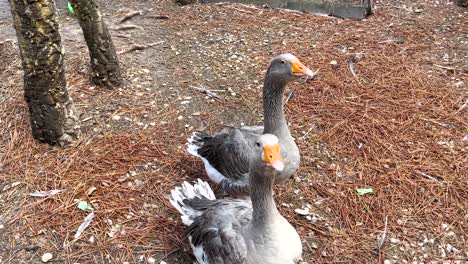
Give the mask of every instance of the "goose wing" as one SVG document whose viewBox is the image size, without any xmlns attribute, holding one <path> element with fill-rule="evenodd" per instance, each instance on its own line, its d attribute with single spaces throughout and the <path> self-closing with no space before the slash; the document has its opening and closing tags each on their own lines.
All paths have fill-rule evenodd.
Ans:
<svg viewBox="0 0 468 264">
<path fill-rule="evenodd" d="M 247 255 L 247 247 L 244 238 L 244 228 L 252 220 L 252 208 L 250 200 L 233 199 L 213 200 L 209 200 L 196 198 L 189 201 L 183 201 L 196 210 L 204 210 L 203 214 L 197 217 L 187 230 L 187 234 L 194 248 L 201 248 L 209 263 L 230 264 L 239 264 L 244 263 Z"/>
<path fill-rule="evenodd" d="M 206 137 L 198 149 L 198 154 L 209 162 L 209 164 L 226 178 L 232 180 L 241 180 L 245 178 L 249 170 L 249 165 L 253 151 L 253 145 L 257 137 L 263 133 L 263 127 L 242 127 L 240 128 L 225 128 L 219 133 L 211 137 Z"/>
</svg>

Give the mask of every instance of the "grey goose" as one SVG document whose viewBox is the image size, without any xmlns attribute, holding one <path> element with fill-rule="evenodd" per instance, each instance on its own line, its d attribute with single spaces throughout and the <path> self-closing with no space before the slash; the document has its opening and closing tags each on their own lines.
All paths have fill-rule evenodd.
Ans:
<svg viewBox="0 0 468 264">
<path fill-rule="evenodd" d="M 276 176 L 286 166 L 282 161 L 277 137 L 270 134 L 263 134 L 252 143 L 253 154 L 249 163 L 249 179 L 252 190 L 251 196 L 244 199 L 229 198 L 221 199 L 216 199 L 208 183 L 200 180 L 193 185 L 186 182 L 180 187 L 176 187 L 171 193 L 170 203 L 181 213 L 182 222 L 187 226 L 187 236 L 198 264 L 291 264 L 298 263 L 302 254 L 302 246 L 300 238 L 293 226 L 279 213 L 275 204 L 272 187 Z"/>
<path fill-rule="evenodd" d="M 245 126 L 237 128 L 229 127 L 225 128 L 220 132 L 212 136 L 205 132 L 193 132 L 186 150 L 191 154 L 202 159 L 204 163 L 206 172 L 211 180 L 218 184 L 225 193 L 230 194 L 249 193 L 249 163 L 254 152 L 252 144 L 260 134 L 271 133 L 278 137 L 281 148 L 281 154 L 286 162 L 286 167 L 277 175 L 275 183 L 280 183 L 285 181 L 293 175 L 299 167 L 300 159 L 299 150 L 289 130 L 283 108 L 283 97 L 287 83 L 299 79 L 305 81 L 309 78 L 313 78 L 316 74 L 306 67 L 293 54 L 283 54 L 272 59 L 264 80 L 263 93 L 264 126 Z"/>
</svg>

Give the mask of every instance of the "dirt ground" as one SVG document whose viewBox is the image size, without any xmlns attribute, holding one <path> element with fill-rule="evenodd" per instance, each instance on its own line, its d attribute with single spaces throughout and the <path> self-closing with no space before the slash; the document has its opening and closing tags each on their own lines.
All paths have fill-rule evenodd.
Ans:
<svg viewBox="0 0 468 264">
<path fill-rule="evenodd" d="M 49 251 L 53 256 L 49 263 L 192 263 L 190 249 L 183 237 L 183 226 L 167 200 L 169 191 L 184 180 L 206 179 L 201 162 L 185 153 L 184 143 L 191 131 L 203 129 L 214 132 L 226 125 L 261 124 L 262 118 L 260 97 L 263 77 L 271 57 L 286 52 L 296 54 L 306 66 L 321 72 L 319 79 L 305 84 L 293 83 L 298 92 L 287 104 L 287 116 L 303 157 L 301 167 L 295 178 L 285 185 L 275 187 L 277 203 L 281 211 L 296 228 L 303 239 L 304 261 L 308 263 L 468 263 L 468 257 L 468 29 L 468 9 L 457 7 L 449 1 L 377 1 L 377 14 L 362 22 L 237 4 L 198 4 L 181 7 L 170 1 L 98 1 L 107 19 L 125 73 L 126 87 L 107 91 L 90 84 L 87 77 L 88 54 L 76 19 L 61 8 L 59 17 L 66 56 L 67 82 L 81 121 L 83 136 L 78 143 L 62 149 L 39 144 L 31 138 L 28 114 L 22 94 L 22 73 L 15 35 L 5 0 L 0 0 L 0 263 L 41 263 L 41 256 Z M 95 207 L 95 217 L 80 239 L 73 239 L 76 230 L 88 213 L 76 208 L 81 199 Z M 46 198 L 33 198 L 29 192 L 61 189 L 62 193 Z M 222 100 L 211 98 L 195 90 L 191 86 L 214 90 Z M 122 23 L 118 23 L 127 13 L 141 9 L 142 14 Z M 373 188 L 374 193 L 361 196 L 356 193 L 356 188 Z M 363 57 L 355 64 L 356 76 L 351 73 L 348 62 L 357 57 Z M 298 214 L 295 209 L 301 209 L 306 215 Z M 135 51 L 136 46 L 147 46 Z"/>
</svg>

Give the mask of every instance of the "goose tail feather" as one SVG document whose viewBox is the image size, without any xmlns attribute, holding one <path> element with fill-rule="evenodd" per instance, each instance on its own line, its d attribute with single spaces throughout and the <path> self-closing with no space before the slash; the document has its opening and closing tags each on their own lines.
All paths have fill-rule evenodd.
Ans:
<svg viewBox="0 0 468 264">
<path fill-rule="evenodd" d="M 171 195 L 169 200 L 172 205 L 181 215 L 182 222 L 187 226 L 191 225 L 196 217 L 200 216 L 203 212 L 202 210 L 198 210 L 189 205 L 189 201 L 197 198 L 200 199 L 216 200 L 215 196 L 211 188 L 207 182 L 198 179 L 193 185 L 185 181 L 181 186 L 177 187 L 171 191 Z"/>
</svg>

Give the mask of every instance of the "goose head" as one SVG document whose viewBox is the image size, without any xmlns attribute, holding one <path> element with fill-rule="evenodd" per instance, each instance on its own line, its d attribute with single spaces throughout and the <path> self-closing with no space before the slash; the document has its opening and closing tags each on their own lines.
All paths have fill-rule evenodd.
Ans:
<svg viewBox="0 0 468 264">
<path fill-rule="evenodd" d="M 266 172 L 266 175 L 270 175 L 275 172 L 278 172 L 283 170 L 285 166 L 280 153 L 280 148 L 278 139 L 275 135 L 269 134 L 263 134 L 256 139 L 255 146 L 255 150 L 258 158 L 257 169 Z"/>
<path fill-rule="evenodd" d="M 304 65 L 298 58 L 291 54 L 283 54 L 273 58 L 270 64 L 267 74 L 276 79 L 285 83 L 287 82 L 294 81 L 299 79 L 304 82 L 308 79 L 314 79 L 318 72 L 314 72 Z"/>
</svg>

